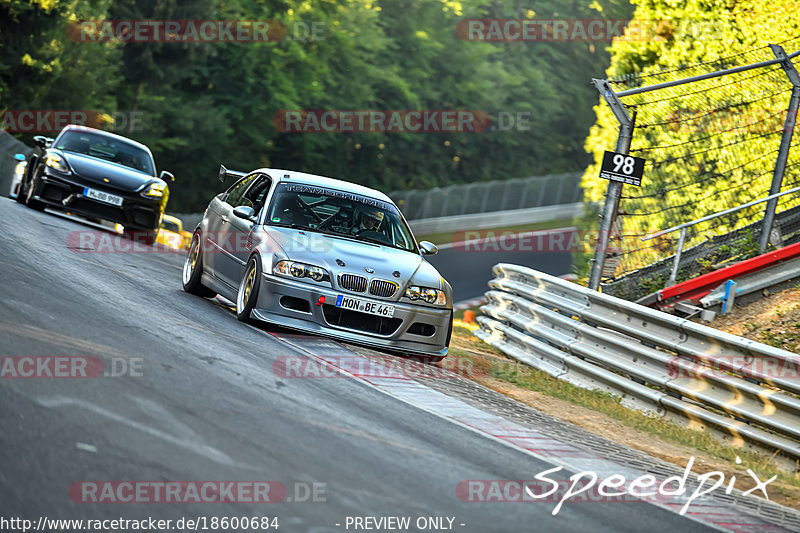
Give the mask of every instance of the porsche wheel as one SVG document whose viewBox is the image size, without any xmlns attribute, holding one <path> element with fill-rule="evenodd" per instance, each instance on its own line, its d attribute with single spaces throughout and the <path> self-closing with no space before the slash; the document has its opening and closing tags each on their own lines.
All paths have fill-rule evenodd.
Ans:
<svg viewBox="0 0 800 533">
<path fill-rule="evenodd" d="M 43 211 L 45 207 L 45 204 L 34 198 L 38 183 L 37 176 L 40 176 L 42 172 L 38 170 L 31 180 L 26 191 L 24 203 L 29 207 L 35 210 L 39 211 Z M 22 188 L 20 185 L 20 189 Z"/>
<path fill-rule="evenodd" d="M 14 198 L 16 202 L 24 205 L 25 201 L 26 191 L 24 187 L 24 177 L 18 185 L 16 194 L 15 198 Z"/>
<path fill-rule="evenodd" d="M 195 233 L 192 238 L 183 269 L 182 279 L 183 285 L 183 289 L 188 293 L 203 297 L 214 297 L 216 293 L 203 285 L 201 280 L 202 272 L 202 258 L 199 233 Z"/>
<path fill-rule="evenodd" d="M 250 315 L 256 304 L 260 284 L 261 270 L 261 262 L 258 256 L 254 255 L 249 260 L 238 291 L 236 303 L 236 311 L 238 320 L 245 322 L 251 322 Z"/>
</svg>

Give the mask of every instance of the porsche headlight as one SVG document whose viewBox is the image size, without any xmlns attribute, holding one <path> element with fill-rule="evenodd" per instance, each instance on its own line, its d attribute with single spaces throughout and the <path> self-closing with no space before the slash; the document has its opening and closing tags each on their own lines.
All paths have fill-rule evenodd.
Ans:
<svg viewBox="0 0 800 533">
<path fill-rule="evenodd" d="M 412 285 L 407 288 L 405 293 L 405 297 L 411 300 L 418 300 L 420 299 L 430 304 L 442 305 L 446 305 L 446 296 L 444 291 L 438 289 L 422 287 Z"/>
<path fill-rule="evenodd" d="M 329 279 L 326 270 L 320 267 L 286 260 L 282 260 L 275 264 L 273 268 L 273 273 L 298 278 L 308 277 L 314 281 L 320 282 Z"/>
<path fill-rule="evenodd" d="M 146 197 L 153 198 L 160 198 L 164 196 L 167 185 L 165 182 L 156 182 L 149 185 L 141 194 Z"/>
<path fill-rule="evenodd" d="M 45 158 L 44 162 L 46 166 L 53 168 L 61 172 L 68 173 L 69 169 L 63 157 L 57 154 L 53 153 L 48 153 Z"/>
</svg>

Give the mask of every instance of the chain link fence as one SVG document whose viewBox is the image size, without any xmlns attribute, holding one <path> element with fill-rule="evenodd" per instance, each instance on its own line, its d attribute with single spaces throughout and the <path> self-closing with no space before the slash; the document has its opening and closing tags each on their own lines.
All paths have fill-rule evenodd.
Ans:
<svg viewBox="0 0 800 533">
<path fill-rule="evenodd" d="M 566 173 L 561 174 L 453 185 L 425 190 L 394 191 L 388 194 L 401 210 L 408 220 L 414 220 L 530 208 L 576 203 L 583 201 L 583 191 L 580 187 L 581 173 Z"/>
<path fill-rule="evenodd" d="M 787 68 L 789 61 L 760 66 L 755 65 L 776 60 L 778 53 L 767 45 L 711 62 L 605 80 L 633 122 L 629 154 L 647 159 L 641 187 L 624 186 L 620 194 L 616 220 L 611 229 L 603 290 L 628 299 L 636 299 L 665 286 L 679 241 L 679 232 L 642 242 L 641 237 L 770 195 L 782 141 L 787 142 L 786 115 L 796 116 L 790 105 L 795 85 Z M 688 228 L 679 267 L 677 282 L 761 253 L 759 247 L 765 213 L 764 203 Z M 780 197 L 770 245 L 781 246 L 800 240 L 800 194 Z M 788 148 L 783 179 L 777 190 L 785 190 L 800 184 L 800 150 L 794 147 L 800 140 L 794 135 Z M 789 51 L 800 48 L 800 37 L 779 44 Z"/>
</svg>

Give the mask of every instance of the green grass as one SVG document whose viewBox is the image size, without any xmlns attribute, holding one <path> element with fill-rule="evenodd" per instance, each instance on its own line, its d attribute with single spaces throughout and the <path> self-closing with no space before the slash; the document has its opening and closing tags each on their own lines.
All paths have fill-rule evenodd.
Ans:
<svg viewBox="0 0 800 533">
<path fill-rule="evenodd" d="M 476 338 L 466 328 L 454 327 L 450 356 L 467 358 L 479 374 L 486 374 L 496 379 L 525 389 L 539 392 L 606 415 L 634 429 L 642 431 L 667 442 L 692 448 L 734 465 L 737 456 L 742 459 L 743 465 L 756 471 L 762 479 L 777 475 L 779 480 L 788 485 L 800 488 L 800 480 L 797 476 L 780 469 L 770 462 L 772 458 L 764 454 L 727 445 L 707 432 L 689 429 L 669 419 L 657 418 L 623 406 L 619 398 L 604 391 L 584 389 L 553 377 L 546 373 L 510 359 L 499 350 Z M 796 497 L 795 493 L 788 493 L 776 485 L 770 485 L 770 490 L 776 490 L 787 496 Z"/>
<path fill-rule="evenodd" d="M 565 219 L 561 220 L 536 223 L 488 229 L 489 230 L 473 230 L 476 231 L 481 231 L 483 236 L 484 232 L 490 231 L 497 235 L 507 232 L 518 232 L 542 230 L 553 229 L 572 226 L 574 221 L 571 219 Z M 418 241 L 426 240 L 438 245 L 452 242 L 455 236 L 459 241 L 463 239 L 463 231 L 473 231 L 469 227 L 455 232 L 448 232 L 416 236 Z"/>
</svg>

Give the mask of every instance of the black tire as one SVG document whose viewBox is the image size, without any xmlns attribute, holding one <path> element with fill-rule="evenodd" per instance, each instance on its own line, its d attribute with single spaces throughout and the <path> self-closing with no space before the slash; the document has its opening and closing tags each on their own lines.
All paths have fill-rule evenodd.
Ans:
<svg viewBox="0 0 800 533">
<path fill-rule="evenodd" d="M 35 156 L 28 161 L 28 165 L 25 172 L 22 177 L 20 182 L 15 200 L 19 203 L 24 205 L 26 199 L 27 193 L 27 189 L 26 185 L 37 160 Z"/>
<path fill-rule="evenodd" d="M 30 208 L 39 211 L 43 211 L 45 207 L 45 204 L 37 200 L 33 197 L 35 193 L 37 186 L 37 176 L 41 175 L 42 171 L 37 169 L 30 182 L 25 193 L 25 198 L 24 203 Z M 18 194 L 18 199 L 20 196 Z M 19 188 L 22 189 L 22 186 Z"/>
<path fill-rule="evenodd" d="M 26 191 L 24 187 L 24 176 L 17 188 L 17 193 L 15 199 L 16 202 L 25 205 L 25 199 Z"/>
<path fill-rule="evenodd" d="M 237 293 L 236 306 L 237 319 L 242 322 L 251 323 L 255 321 L 251 318 L 251 313 L 256 304 L 260 286 L 261 272 L 261 261 L 259 255 L 252 255 L 248 262 Z"/>
<path fill-rule="evenodd" d="M 454 312 L 452 309 L 450 313 L 449 327 L 446 339 L 445 346 L 445 347 L 449 347 L 450 342 L 451 340 L 453 327 L 454 317 Z"/>
<path fill-rule="evenodd" d="M 201 278 L 202 274 L 202 259 L 200 233 L 195 233 L 189 248 L 183 270 L 183 274 L 182 278 L 184 291 L 197 296 L 206 297 L 215 297 L 216 293 L 202 284 Z"/>
</svg>

